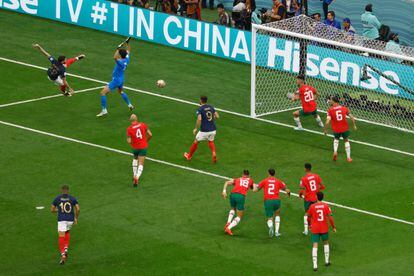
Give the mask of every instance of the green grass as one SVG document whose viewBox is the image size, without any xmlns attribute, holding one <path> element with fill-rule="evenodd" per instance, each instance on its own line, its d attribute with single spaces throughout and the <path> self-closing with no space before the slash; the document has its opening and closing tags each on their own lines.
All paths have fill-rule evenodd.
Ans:
<svg viewBox="0 0 414 276">
<path fill-rule="evenodd" d="M 246 213 L 232 238 L 221 232 L 229 210 L 228 202 L 221 198 L 222 179 L 146 160 L 141 188 L 134 190 L 131 186 L 131 157 L 125 155 L 67 141 L 0 124 L 1 147 L 0 188 L 1 237 L 0 270 L 3 275 L 59 275 L 68 274 L 91 275 L 198 275 L 202 274 L 255 275 L 275 274 L 288 275 L 312 275 L 310 239 L 302 236 L 303 204 L 298 198 L 282 196 L 282 237 L 277 240 L 268 238 L 261 193 L 248 193 Z M 225 176 L 237 177 L 243 168 L 249 168 L 256 182 L 266 176 L 266 170 L 272 166 L 293 191 L 297 192 L 304 162 L 310 161 L 327 185 L 326 200 L 406 220 L 411 221 L 414 207 L 411 195 L 414 161 L 412 157 L 357 144 L 352 145 L 354 163 L 347 164 L 342 151 L 338 163 L 331 162 L 331 139 L 310 133 L 297 133 L 288 128 L 224 113 L 218 123 L 217 145 L 219 160 L 217 166 L 211 163 L 208 147 L 203 143 L 190 163 L 183 161 L 182 154 L 192 142 L 195 106 L 143 94 L 127 91 L 141 120 L 148 123 L 154 135 L 149 151 L 149 157 Z M 249 103 L 249 66 L 152 44 L 133 41 L 132 65 L 128 68 L 126 85 L 186 100 L 196 101 L 200 94 L 207 94 L 215 106 L 247 114 Z M 414 259 L 412 248 L 414 226 L 333 207 L 338 233 L 332 235 L 332 266 L 327 269 L 322 266 L 323 253 L 319 251 L 320 273 L 340 275 L 409 275 Z M 88 58 L 70 67 L 70 72 L 102 80 L 109 80 L 113 64 L 113 47 L 123 38 L 85 29 L 3 11 L 0 16 L 3 27 L 1 56 L 47 67 L 47 60 L 29 46 L 37 41 L 52 53 L 72 55 L 85 52 Z M 125 151 L 129 150 L 125 137 L 129 112 L 116 92 L 108 97 L 110 115 L 102 120 L 94 117 L 100 110 L 98 91 L 92 91 L 69 98 L 60 97 L 42 101 L 0 108 L 0 120 Z M 0 104 L 56 94 L 57 88 L 46 80 L 45 71 L 0 61 Z M 80 223 L 73 228 L 70 260 L 62 267 L 58 265 L 56 219 L 47 209 L 63 183 L 69 184 L 81 207 Z M 362 123 L 352 138 L 414 152 L 412 135 Z M 72 86 L 77 90 L 93 87 L 99 84 L 69 77 Z M 158 91 L 153 83 L 160 78 L 167 80 L 168 87 Z M 279 119 L 291 123 L 288 115 Z M 310 128 L 313 120 L 303 120 Z M 36 210 L 34 206 L 45 206 L 45 210 Z"/>
</svg>

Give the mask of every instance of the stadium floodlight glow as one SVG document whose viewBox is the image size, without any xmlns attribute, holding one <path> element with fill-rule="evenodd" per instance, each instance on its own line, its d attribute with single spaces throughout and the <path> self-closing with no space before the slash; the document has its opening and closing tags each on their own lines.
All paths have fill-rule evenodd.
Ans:
<svg viewBox="0 0 414 276">
<path fill-rule="evenodd" d="M 348 106 L 356 118 L 361 121 L 402 130 L 414 133 L 414 82 L 411 78 L 414 74 L 414 48 L 399 45 L 393 48 L 387 48 L 386 43 L 375 40 L 369 40 L 356 34 L 350 34 L 319 22 L 303 15 L 285 20 L 270 23 L 262 25 L 252 24 L 251 83 L 251 109 L 250 116 L 255 117 L 261 117 L 284 112 L 299 108 L 297 103 L 292 103 L 286 98 L 286 94 L 297 91 L 296 76 L 300 74 L 306 75 L 306 81 L 317 89 L 322 96 L 317 100 L 321 112 L 328 110 L 327 99 L 331 96 L 336 95 L 340 97 L 343 104 Z"/>
</svg>

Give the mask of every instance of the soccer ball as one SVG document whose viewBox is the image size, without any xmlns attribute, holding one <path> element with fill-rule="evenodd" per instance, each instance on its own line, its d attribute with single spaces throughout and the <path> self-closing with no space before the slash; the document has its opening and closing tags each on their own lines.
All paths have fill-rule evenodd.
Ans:
<svg viewBox="0 0 414 276">
<path fill-rule="evenodd" d="M 159 88 L 164 88 L 166 86 L 166 82 L 163 80 L 159 80 L 156 82 L 156 86 Z"/>
</svg>

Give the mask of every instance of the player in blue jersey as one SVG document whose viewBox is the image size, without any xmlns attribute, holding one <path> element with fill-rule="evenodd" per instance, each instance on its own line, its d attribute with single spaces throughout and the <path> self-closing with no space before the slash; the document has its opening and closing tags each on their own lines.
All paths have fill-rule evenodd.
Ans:
<svg viewBox="0 0 414 276">
<path fill-rule="evenodd" d="M 51 213 L 57 213 L 58 219 L 59 248 L 61 256 L 60 264 L 64 264 L 67 258 L 68 254 L 68 250 L 70 238 L 70 230 L 73 224 L 77 224 L 80 210 L 79 205 L 77 199 L 69 194 L 69 187 L 65 184 L 62 188 L 62 194 L 56 197 L 52 203 L 51 208 Z"/>
<path fill-rule="evenodd" d="M 130 110 L 133 110 L 134 108 L 125 92 L 123 92 L 124 77 L 124 73 L 127 67 L 130 62 L 130 53 L 131 47 L 129 42 L 130 38 L 129 38 L 118 47 L 114 54 L 115 66 L 112 75 L 112 80 L 105 86 L 101 92 L 101 101 L 102 111 L 96 117 L 101 117 L 108 114 L 107 107 L 107 98 L 106 94 L 116 89 L 128 106 Z M 125 45 L 126 49 L 122 48 Z"/>
<path fill-rule="evenodd" d="M 216 150 L 215 147 L 214 140 L 216 133 L 215 119 L 219 119 L 219 115 L 213 106 L 207 104 L 208 98 L 205 96 L 201 96 L 200 101 L 200 106 L 197 111 L 197 119 L 193 134 L 196 135 L 195 139 L 190 149 L 189 153 L 185 152 L 184 157 L 189 161 L 192 157 L 195 151 L 197 150 L 198 144 L 201 141 L 207 140 L 212 153 L 212 159 L 214 163 L 217 162 Z"/>
</svg>

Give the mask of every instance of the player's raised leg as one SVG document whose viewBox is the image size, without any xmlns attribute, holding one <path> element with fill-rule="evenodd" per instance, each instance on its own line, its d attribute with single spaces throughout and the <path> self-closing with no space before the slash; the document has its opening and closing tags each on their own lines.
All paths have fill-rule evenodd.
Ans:
<svg viewBox="0 0 414 276">
<path fill-rule="evenodd" d="M 344 142 L 345 150 L 347 158 L 348 163 L 353 161 L 351 157 L 351 146 L 348 138 L 344 138 Z"/>
<path fill-rule="evenodd" d="M 123 87 L 119 87 L 118 90 L 118 92 L 127 105 L 130 111 L 131 109 L 131 112 L 134 108 L 134 107 L 131 103 L 129 99 L 127 94 L 123 91 Z"/>
<path fill-rule="evenodd" d="M 293 115 L 294 120 L 297 126 L 295 129 L 296 130 L 301 130 L 303 129 L 300 119 L 300 111 L 298 110 L 294 112 Z"/>
<path fill-rule="evenodd" d="M 319 114 L 316 113 L 314 116 L 315 119 L 319 127 L 323 128 L 324 126 L 324 125 L 321 118 L 320 118 Z"/>
<path fill-rule="evenodd" d="M 100 113 L 95 116 L 100 117 L 107 115 L 108 114 L 107 107 L 107 94 L 114 88 L 110 88 L 114 85 L 113 82 L 110 82 L 109 84 L 104 87 L 100 93 L 101 97 L 100 96 L 101 101 L 101 105 L 102 109 Z"/>
</svg>

